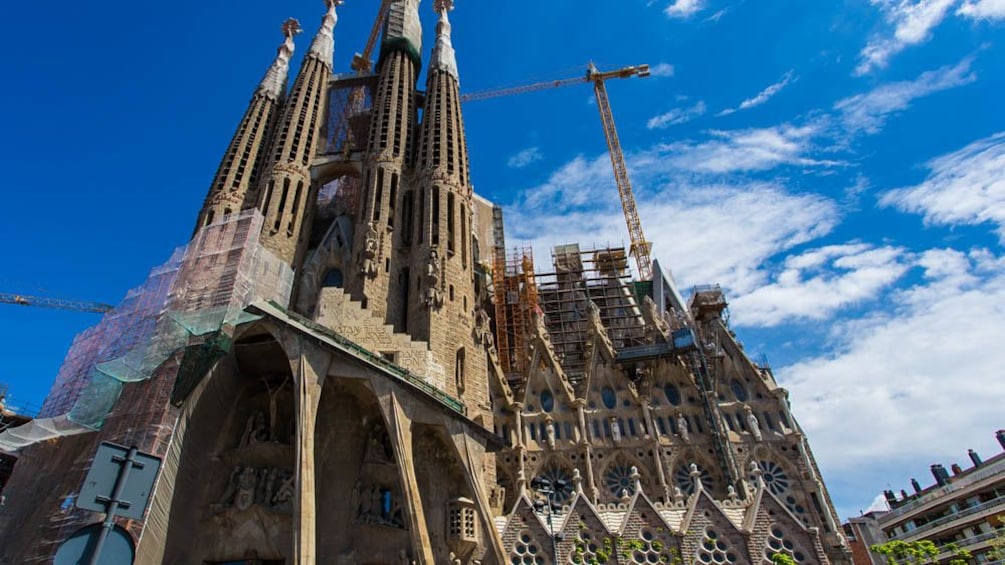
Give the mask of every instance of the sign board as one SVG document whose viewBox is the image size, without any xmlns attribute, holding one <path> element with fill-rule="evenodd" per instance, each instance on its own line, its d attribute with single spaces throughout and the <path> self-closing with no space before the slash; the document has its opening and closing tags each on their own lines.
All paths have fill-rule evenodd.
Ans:
<svg viewBox="0 0 1005 565">
<path fill-rule="evenodd" d="M 61 544 L 54 558 L 53 565 L 78 565 L 86 562 L 85 560 L 99 535 L 102 529 L 101 524 L 93 524 L 78 531 Z M 132 565 L 134 558 L 134 549 L 131 536 L 119 526 L 115 526 L 111 531 L 104 546 L 98 565 Z"/>
<path fill-rule="evenodd" d="M 77 508 L 105 513 L 108 509 L 108 504 L 113 494 L 117 480 L 130 449 L 103 441 L 99 447 L 76 502 Z M 151 455 L 137 452 L 119 498 L 119 506 L 115 515 L 136 520 L 142 519 L 161 464 L 160 459 Z"/>
</svg>

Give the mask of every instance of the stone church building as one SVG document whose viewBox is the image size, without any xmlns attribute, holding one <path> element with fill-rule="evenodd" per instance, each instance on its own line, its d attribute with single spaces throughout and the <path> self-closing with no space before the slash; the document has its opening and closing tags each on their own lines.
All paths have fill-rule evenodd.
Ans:
<svg viewBox="0 0 1005 565">
<path fill-rule="evenodd" d="M 507 251 L 500 208 L 473 193 L 447 0 L 433 2 L 439 21 L 422 85 L 420 0 L 391 1 L 374 70 L 355 64 L 356 74 L 334 75 L 333 54 L 338 2 L 327 0 L 327 11 L 290 88 L 286 81 L 299 27 L 294 19 L 283 25 L 285 40 L 256 90 L 221 162 L 195 226 L 193 239 L 95 327 L 77 337 L 35 426 L 0 437 L 0 445 L 21 455 L 0 510 L 0 564 L 57 563 L 69 540 L 105 516 L 77 507 L 77 497 L 100 442 L 112 442 L 158 456 L 163 461 L 143 519 L 115 519 L 139 564 L 370 565 L 621 563 L 770 564 L 773 554 L 786 553 L 801 565 L 849 562 L 849 554 L 811 449 L 769 368 L 749 360 L 728 324 L 727 303 L 719 287 L 697 288 L 686 301 L 656 262 L 652 280 L 633 280 L 625 249 L 558 245 L 546 267 L 528 250 Z"/>
</svg>

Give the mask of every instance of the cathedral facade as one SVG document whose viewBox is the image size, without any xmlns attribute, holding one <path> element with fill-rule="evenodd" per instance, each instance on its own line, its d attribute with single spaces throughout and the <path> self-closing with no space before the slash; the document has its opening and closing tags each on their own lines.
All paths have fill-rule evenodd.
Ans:
<svg viewBox="0 0 1005 565">
<path fill-rule="evenodd" d="M 767 563 L 782 552 L 801 565 L 850 562 L 835 513 L 807 442 L 769 368 L 749 360 L 729 326 L 725 298 L 718 287 L 698 288 L 686 302 L 656 263 L 652 281 L 633 281 L 624 250 L 556 246 L 551 269 L 536 267 L 530 250 L 506 252 L 500 209 L 473 193 L 447 0 L 437 0 L 435 42 L 420 89 L 422 34 L 418 0 L 391 1 L 375 70 L 335 76 L 332 59 L 339 1 L 327 0 L 327 10 L 291 87 L 286 83 L 299 26 L 294 19 L 283 24 L 284 40 L 230 142 L 198 217 L 192 242 L 130 299 L 131 310 L 104 319 L 105 330 L 78 338 L 49 397 L 35 442 L 26 439 L 0 515 L 0 563 L 52 563 L 73 537 L 103 517 L 75 504 L 99 442 L 135 447 L 163 460 L 144 518 L 116 520 L 139 564 L 370 564 Z M 141 336 L 123 345 L 122 334 Z"/>
</svg>

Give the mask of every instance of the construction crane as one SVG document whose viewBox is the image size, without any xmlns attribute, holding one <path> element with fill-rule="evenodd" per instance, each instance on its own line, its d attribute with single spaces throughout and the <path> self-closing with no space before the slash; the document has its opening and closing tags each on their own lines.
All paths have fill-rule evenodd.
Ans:
<svg viewBox="0 0 1005 565">
<path fill-rule="evenodd" d="M 362 53 L 355 53 L 350 67 L 359 75 L 363 75 L 371 73 L 373 68 L 373 62 L 371 59 L 371 55 L 374 49 L 382 27 L 387 18 L 390 5 L 392 0 L 382 0 L 378 14 L 367 40 Z"/>
<path fill-rule="evenodd" d="M 14 304 L 24 306 L 32 306 L 96 313 L 106 313 L 112 310 L 114 307 L 110 305 L 101 303 L 84 301 L 74 301 L 59 299 L 34 296 L 22 294 L 0 293 L 0 303 Z"/>
<path fill-rule="evenodd" d="M 518 94 L 588 82 L 593 84 L 618 190 L 631 241 L 631 253 L 635 259 L 640 278 L 647 281 L 652 279 L 651 244 L 645 239 L 629 177 L 627 167 L 615 125 L 605 83 L 609 79 L 615 78 L 646 77 L 650 76 L 649 65 L 630 66 L 611 71 L 601 72 L 590 62 L 585 76 L 549 81 L 502 89 L 477 92 L 461 96 L 461 101 L 465 102 Z"/>
</svg>

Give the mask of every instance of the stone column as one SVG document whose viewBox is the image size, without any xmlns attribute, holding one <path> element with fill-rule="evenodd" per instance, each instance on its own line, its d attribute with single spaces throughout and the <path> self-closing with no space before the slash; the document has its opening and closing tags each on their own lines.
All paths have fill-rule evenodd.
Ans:
<svg viewBox="0 0 1005 565">
<path fill-rule="evenodd" d="M 403 507 L 407 516 L 409 530 L 412 535 L 413 553 L 411 558 L 416 565 L 435 565 L 430 537 L 418 487 L 412 447 L 411 422 L 396 392 L 396 387 L 387 381 L 383 375 L 371 377 L 370 383 L 379 403 L 385 422 L 394 454 L 402 489 Z"/>
<path fill-rule="evenodd" d="M 502 564 L 507 561 L 503 547 L 503 543 L 495 527 L 490 507 L 483 483 L 482 470 L 486 453 L 485 446 L 471 438 L 469 434 L 461 423 L 449 417 L 445 417 L 444 422 L 458 456 L 464 469 L 469 488 L 474 494 L 476 504 L 482 524 L 482 542 L 488 546 L 485 554 L 492 555 L 497 562 Z"/>
<path fill-rule="evenodd" d="M 316 558 L 317 537 L 316 528 L 316 494 L 315 437 L 317 413 L 323 384 L 331 358 L 329 353 L 303 340 L 297 340 L 296 354 L 289 351 L 295 389 L 296 439 L 296 496 L 294 508 L 294 540 L 293 565 L 314 565 Z"/>
</svg>

